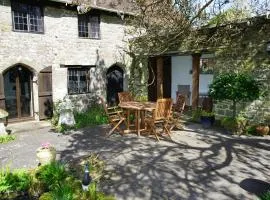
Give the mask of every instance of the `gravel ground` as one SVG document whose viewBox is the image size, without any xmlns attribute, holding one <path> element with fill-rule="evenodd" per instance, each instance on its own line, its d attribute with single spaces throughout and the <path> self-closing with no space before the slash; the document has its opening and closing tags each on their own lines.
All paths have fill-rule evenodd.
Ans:
<svg viewBox="0 0 270 200">
<path fill-rule="evenodd" d="M 199 124 L 186 125 L 185 130 L 172 132 L 172 140 L 165 137 L 159 143 L 153 138 L 143 136 L 139 137 L 134 134 L 122 136 L 115 134 L 108 138 L 103 137 L 108 130 L 109 126 L 99 126 L 73 131 L 66 135 L 55 133 L 51 130 L 48 122 L 25 122 L 23 123 L 11 124 L 7 127 L 16 136 L 16 140 L 6 144 L 0 144 L 0 167 L 8 166 L 12 168 L 31 168 L 37 166 L 35 151 L 43 142 L 49 142 L 57 148 L 57 160 L 69 161 L 92 152 L 98 153 L 107 163 L 105 179 L 100 187 L 107 193 L 114 194 L 118 200 L 153 199 L 217 199 L 221 200 L 234 199 L 257 199 L 256 194 L 260 193 L 270 187 L 270 137 L 258 137 L 234 136 L 226 134 L 219 130 L 202 129 Z"/>
</svg>

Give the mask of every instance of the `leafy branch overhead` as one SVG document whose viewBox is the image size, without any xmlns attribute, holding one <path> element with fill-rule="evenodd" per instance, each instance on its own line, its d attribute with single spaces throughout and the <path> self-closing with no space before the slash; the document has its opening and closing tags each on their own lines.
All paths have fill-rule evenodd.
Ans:
<svg viewBox="0 0 270 200">
<path fill-rule="evenodd" d="M 209 24 L 213 24 L 214 22 L 221 21 L 222 16 L 226 16 L 226 20 L 235 19 L 246 18 L 244 17 L 252 16 L 260 11 L 262 13 L 266 11 L 267 7 L 266 0 L 256 0 L 256 5 L 254 0 L 243 1 L 241 0 L 203 0 L 177 0 L 173 1 L 169 0 L 137 0 L 138 14 L 130 19 L 129 23 L 132 25 L 129 28 L 128 33 L 135 35 L 136 39 L 130 40 L 130 50 L 139 54 L 161 54 L 170 51 L 175 51 L 185 48 L 189 40 L 190 42 L 195 45 L 201 42 L 201 35 L 199 30 Z M 216 16 L 220 16 L 218 21 L 216 17 Z M 223 13 L 230 13 L 230 15 L 225 14 Z M 247 8 L 246 4 L 250 6 Z M 215 25 L 219 25 L 216 22 Z"/>
</svg>

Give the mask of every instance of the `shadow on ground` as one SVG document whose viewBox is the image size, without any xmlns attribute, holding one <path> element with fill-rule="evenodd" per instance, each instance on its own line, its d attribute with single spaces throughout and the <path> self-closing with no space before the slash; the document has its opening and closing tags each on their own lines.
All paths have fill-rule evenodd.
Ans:
<svg viewBox="0 0 270 200">
<path fill-rule="evenodd" d="M 80 130 L 69 135 L 69 144 L 60 154 L 61 159 L 68 161 L 87 154 L 91 152 L 96 152 L 104 158 L 107 163 L 107 174 L 101 185 L 102 189 L 108 193 L 115 194 L 116 198 L 125 200 L 136 199 L 249 199 L 254 199 L 258 191 L 252 191 L 246 188 L 246 183 L 248 179 L 270 180 L 270 165 L 269 161 L 270 153 L 270 142 L 269 138 L 244 138 L 226 135 L 220 133 L 215 131 L 201 129 L 199 125 L 189 125 L 185 131 L 176 131 L 173 135 L 173 142 L 166 138 L 160 142 L 156 142 L 153 138 L 139 137 L 131 134 L 123 136 L 115 134 L 108 138 L 103 137 L 108 130 L 108 126 L 102 126 Z M 262 184 L 254 181 L 253 185 Z"/>
</svg>

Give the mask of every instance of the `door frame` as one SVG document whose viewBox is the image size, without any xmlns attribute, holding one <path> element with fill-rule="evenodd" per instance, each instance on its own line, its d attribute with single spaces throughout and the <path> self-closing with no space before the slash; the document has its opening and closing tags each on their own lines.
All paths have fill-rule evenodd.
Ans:
<svg viewBox="0 0 270 200">
<path fill-rule="evenodd" d="M 4 78 L 6 74 L 7 73 L 14 68 L 18 68 L 21 67 L 29 71 L 30 77 L 29 83 L 30 89 L 30 104 L 29 102 L 30 110 L 30 115 L 26 117 L 23 117 L 22 115 L 22 111 L 20 108 L 21 102 L 20 98 L 20 94 L 21 88 L 20 89 L 21 83 L 20 85 L 19 75 L 16 75 L 15 85 L 18 90 L 16 88 L 16 105 L 17 117 L 11 118 L 9 118 L 9 122 L 13 122 L 29 120 L 35 119 L 34 118 L 35 109 L 34 104 L 34 98 L 33 83 L 33 79 L 35 76 L 35 74 L 31 68 L 23 64 L 19 63 L 5 69 L 1 74 L 2 79 L 1 86 L 3 90 L 3 95 L 2 93 L 3 98 L 2 99 L 0 99 L 4 101 L 4 105 L 3 109 L 7 110 L 6 109 L 6 102 L 4 86 Z"/>
</svg>

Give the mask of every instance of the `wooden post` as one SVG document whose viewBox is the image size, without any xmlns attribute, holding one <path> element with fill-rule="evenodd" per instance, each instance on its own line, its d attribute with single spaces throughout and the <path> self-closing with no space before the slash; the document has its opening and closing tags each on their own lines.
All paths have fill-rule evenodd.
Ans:
<svg viewBox="0 0 270 200">
<path fill-rule="evenodd" d="M 156 76 L 157 80 L 157 98 L 163 98 L 163 67 L 164 63 L 163 61 L 163 57 L 157 57 L 157 78 Z"/>
<path fill-rule="evenodd" d="M 200 54 L 193 54 L 192 57 L 192 89 L 192 109 L 194 110 L 198 108 L 199 100 L 199 84 L 200 66 Z"/>
</svg>

